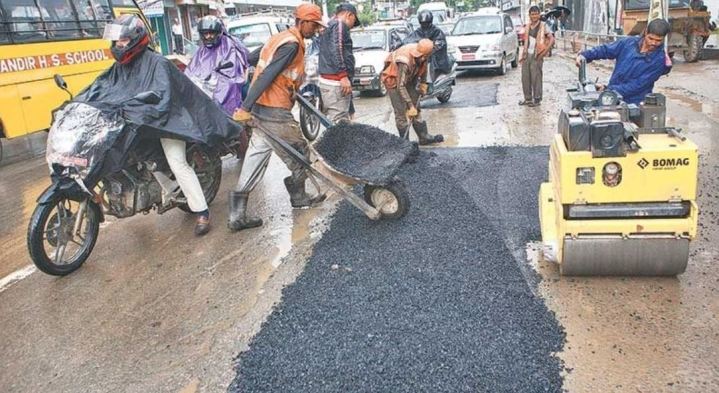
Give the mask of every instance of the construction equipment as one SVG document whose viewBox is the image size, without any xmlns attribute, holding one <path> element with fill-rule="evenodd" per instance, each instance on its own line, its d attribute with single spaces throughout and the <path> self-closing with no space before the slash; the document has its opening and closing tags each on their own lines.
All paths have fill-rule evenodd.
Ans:
<svg viewBox="0 0 719 393">
<path fill-rule="evenodd" d="M 697 146 L 681 134 L 681 130 L 665 126 L 666 111 L 664 95 L 651 93 L 640 106 L 624 103 L 615 91 L 598 92 L 586 76 L 586 62 L 580 66 L 578 87 L 569 90 L 569 109 L 560 113 L 558 129 L 550 148 L 549 181 L 540 185 L 539 206 L 544 260 L 558 262 L 561 275 L 626 275 L 673 276 L 685 271 L 688 260 L 690 241 L 696 237 L 698 209 L 696 202 L 698 163 Z"/>
<path fill-rule="evenodd" d="M 667 19 L 671 27 L 671 31 L 667 38 L 667 51 L 671 57 L 677 51 L 683 52 L 684 57 L 687 62 L 695 62 L 699 60 L 702 49 L 715 26 L 710 22 L 711 14 L 701 2 L 685 0 L 672 1 L 667 5 L 667 0 L 623 0 L 622 23 L 624 33 L 628 35 L 641 35 L 650 21 L 656 18 Z"/>
</svg>

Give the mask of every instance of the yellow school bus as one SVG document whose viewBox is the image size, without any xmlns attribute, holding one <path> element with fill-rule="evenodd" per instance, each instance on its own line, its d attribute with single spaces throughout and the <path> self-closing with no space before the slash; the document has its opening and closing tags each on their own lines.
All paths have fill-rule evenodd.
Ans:
<svg viewBox="0 0 719 393">
<path fill-rule="evenodd" d="M 132 13 L 140 15 L 150 30 L 149 25 L 134 0 L 0 0 L 0 138 L 15 138 L 50 128 L 51 112 L 69 97 L 54 85 L 53 75 L 58 74 L 63 76 L 72 92 L 76 93 L 91 83 L 98 74 L 109 67 L 113 60 L 109 49 L 111 44 L 102 38 L 105 24 L 121 14 Z"/>
</svg>

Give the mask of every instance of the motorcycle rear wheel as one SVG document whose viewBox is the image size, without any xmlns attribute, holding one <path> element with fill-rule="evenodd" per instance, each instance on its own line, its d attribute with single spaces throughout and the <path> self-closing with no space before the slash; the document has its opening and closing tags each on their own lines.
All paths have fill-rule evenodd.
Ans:
<svg viewBox="0 0 719 393">
<path fill-rule="evenodd" d="M 80 268 L 92 252 L 98 236 L 101 217 L 100 207 L 90 199 L 80 200 L 72 199 L 64 196 L 56 198 L 53 202 L 36 206 L 31 218 L 28 230 L 27 241 L 31 259 L 38 269 L 49 275 L 64 276 L 69 274 Z M 74 232 L 75 220 L 82 202 L 86 202 L 86 208 L 78 231 Z M 70 256 L 65 258 L 70 249 Z"/>
<path fill-rule="evenodd" d="M 205 146 L 195 144 L 188 146 L 187 153 L 187 157 L 188 163 L 197 175 L 200 182 L 207 205 L 209 206 L 216 196 L 219 190 L 222 174 L 222 162 L 220 156 L 216 151 L 212 150 Z M 186 203 L 176 205 L 182 210 L 188 213 L 193 213 Z"/>
</svg>

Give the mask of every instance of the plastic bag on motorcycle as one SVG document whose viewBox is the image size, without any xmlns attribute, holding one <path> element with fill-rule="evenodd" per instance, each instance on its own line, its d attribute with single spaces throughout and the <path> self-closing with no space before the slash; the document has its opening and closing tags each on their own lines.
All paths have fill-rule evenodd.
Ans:
<svg viewBox="0 0 719 393">
<path fill-rule="evenodd" d="M 84 103 L 72 102 L 57 110 L 54 114 L 54 121 L 49 132 L 47 142 L 46 157 L 51 173 L 58 176 L 65 175 L 84 182 L 93 171 L 102 163 L 107 152 L 122 134 L 125 123 L 120 116 L 105 112 Z"/>
</svg>

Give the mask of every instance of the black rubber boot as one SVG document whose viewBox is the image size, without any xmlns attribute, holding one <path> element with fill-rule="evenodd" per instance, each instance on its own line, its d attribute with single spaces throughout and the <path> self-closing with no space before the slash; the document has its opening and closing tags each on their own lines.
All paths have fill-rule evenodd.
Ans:
<svg viewBox="0 0 719 393">
<path fill-rule="evenodd" d="M 308 208 L 320 203 L 326 199 L 326 195 L 322 194 L 312 197 L 306 193 L 305 188 L 304 181 L 298 184 L 293 181 L 291 176 L 284 178 L 284 183 L 290 196 L 291 204 L 293 208 Z"/>
<path fill-rule="evenodd" d="M 239 231 L 245 229 L 262 226 L 263 222 L 261 219 L 247 216 L 246 210 L 247 208 L 248 194 L 234 191 L 230 191 L 229 196 L 229 207 L 228 228 L 233 231 Z"/>
<path fill-rule="evenodd" d="M 444 138 L 442 134 L 434 135 L 428 134 L 428 130 L 426 122 L 422 122 L 420 123 L 414 124 L 414 129 L 418 137 L 420 145 L 425 145 L 443 142 Z"/>
</svg>

